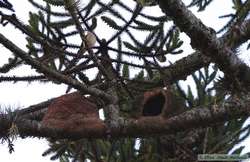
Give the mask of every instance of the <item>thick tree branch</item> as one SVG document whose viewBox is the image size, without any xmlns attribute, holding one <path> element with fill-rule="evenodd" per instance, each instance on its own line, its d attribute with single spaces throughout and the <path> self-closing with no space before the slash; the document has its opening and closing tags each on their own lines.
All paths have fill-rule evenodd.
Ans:
<svg viewBox="0 0 250 162">
<path fill-rule="evenodd" d="M 196 51 L 190 55 L 181 59 L 177 61 L 172 65 L 164 69 L 165 74 L 165 78 L 169 83 L 173 83 L 178 80 L 182 79 L 185 80 L 187 76 L 205 66 L 209 65 L 210 62 L 211 64 L 211 59 L 210 59 L 202 54 L 198 51 Z M 250 39 L 250 19 L 242 23 L 240 27 L 242 32 L 240 32 L 237 34 L 235 34 L 235 28 L 232 28 L 227 31 L 223 36 L 219 38 L 219 41 L 223 44 L 227 44 L 231 49 L 235 49 L 237 48 L 243 43 Z M 233 40 L 233 41 L 230 40 L 234 39 Z M 250 74 L 246 74 L 249 75 L 250 75 Z"/>
<path fill-rule="evenodd" d="M 79 130 L 76 132 L 70 132 L 66 130 L 60 130 L 43 127 L 39 122 L 34 121 L 26 120 L 22 118 L 18 118 L 14 121 L 7 117 L 7 115 L 2 115 L 0 119 L 1 124 L 0 131 L 2 135 L 6 134 L 13 121 L 18 128 L 20 135 L 23 136 L 50 137 L 58 139 L 63 138 L 75 139 L 84 138 L 104 138 L 110 135 L 113 137 L 138 137 L 151 136 L 157 134 L 171 134 L 175 133 L 189 129 L 203 127 L 212 125 L 216 123 L 238 118 L 244 116 L 248 116 L 250 112 L 250 96 L 247 95 L 241 99 L 232 99 L 223 103 L 219 105 L 214 105 L 206 107 L 199 107 L 185 112 L 179 115 L 172 117 L 168 119 L 160 116 L 152 117 L 142 117 L 138 119 L 129 119 L 122 127 L 116 128 L 112 128 L 108 135 L 107 132 L 107 127 L 103 125 L 92 127 L 88 125 L 79 125 Z"/>
<path fill-rule="evenodd" d="M 227 46 L 217 39 L 215 32 L 211 29 L 205 26 L 199 19 L 195 17 L 195 15 L 190 12 L 180 0 L 167 0 L 169 1 L 160 0 L 159 5 L 163 12 L 167 15 L 172 17 L 175 24 L 191 38 L 191 44 L 193 48 L 199 50 L 203 54 L 209 57 L 211 57 L 213 62 L 217 63 L 221 70 L 227 74 L 233 74 L 241 79 L 240 80 L 246 83 L 250 83 L 250 68 L 234 54 L 230 46 Z"/>
</svg>

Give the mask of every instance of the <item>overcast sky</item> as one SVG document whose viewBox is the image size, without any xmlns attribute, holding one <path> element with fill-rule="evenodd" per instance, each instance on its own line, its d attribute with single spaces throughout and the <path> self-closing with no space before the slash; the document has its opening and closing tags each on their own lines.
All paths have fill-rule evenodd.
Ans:
<svg viewBox="0 0 250 162">
<path fill-rule="evenodd" d="M 11 107 L 24 107 L 44 101 L 52 97 L 55 97 L 65 93 L 65 86 L 63 85 L 42 84 L 36 83 L 29 84 L 25 83 L 18 83 L 14 84 L 10 83 L 0 83 L 0 88 L 2 93 L 0 93 L 0 103 L 3 107 L 7 107 L 11 104 Z M 21 161 L 30 162 L 50 162 L 49 157 L 42 157 L 41 154 L 48 148 L 47 143 L 43 140 L 33 139 L 27 138 L 29 139 L 19 139 L 14 142 L 15 146 L 15 152 L 11 154 L 8 153 L 8 149 L 6 145 L 0 145 L 0 161 L 5 162 L 17 162 Z M 214 0 L 205 12 L 198 13 L 194 11 L 198 10 L 195 7 L 191 10 L 203 21 L 206 26 L 212 27 L 216 30 L 220 29 L 226 22 L 226 19 L 219 19 L 218 16 L 228 14 L 232 12 L 231 4 L 231 0 Z M 28 17 L 28 13 L 30 10 L 34 10 L 30 4 L 25 0 L 8 0 L 13 4 L 16 11 L 17 18 L 21 18 L 22 22 L 27 22 Z M 8 25 L 5 29 L 0 25 L 0 32 L 7 36 L 14 42 L 24 48 L 26 44 L 24 35 L 9 26 Z M 2 66 L 7 60 L 10 53 L 0 45 L 0 51 L 1 55 L 0 66 Z M 29 67 L 24 67 L 24 68 L 16 70 L 12 74 L 18 73 L 23 74 L 28 71 L 30 71 Z M 184 51 L 191 51 L 191 49 L 188 49 L 189 45 L 183 47 Z M 250 147 L 247 147 L 243 152 L 250 151 Z M 242 47 L 242 56 L 244 59 L 244 54 L 246 55 Z M 250 142 L 249 139 L 242 144 L 246 144 Z M 250 62 L 249 58 L 245 58 L 246 62 Z M 109 34 L 107 32 L 102 34 Z"/>
</svg>

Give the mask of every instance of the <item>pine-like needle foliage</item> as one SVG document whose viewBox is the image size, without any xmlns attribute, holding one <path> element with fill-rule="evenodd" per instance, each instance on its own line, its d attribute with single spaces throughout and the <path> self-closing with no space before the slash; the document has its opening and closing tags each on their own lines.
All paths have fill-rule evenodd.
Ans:
<svg viewBox="0 0 250 162">
<path fill-rule="evenodd" d="M 21 81 L 30 82 L 36 81 L 45 82 L 49 81 L 58 84 L 64 83 L 68 85 L 67 93 L 72 89 L 93 88 L 106 92 L 114 91 L 118 101 L 120 116 L 127 119 L 138 119 L 141 114 L 140 106 L 145 92 L 159 87 L 163 88 L 170 87 L 180 104 L 184 107 L 183 112 L 194 109 L 200 109 L 211 105 L 216 106 L 235 96 L 229 95 L 217 79 L 219 71 L 217 65 L 209 65 L 209 60 L 200 56 L 199 51 L 196 53 L 202 62 L 194 63 L 188 66 L 188 70 L 184 70 L 190 61 L 187 57 L 174 63 L 169 60 L 172 56 L 182 56 L 184 42 L 180 37 L 181 31 L 177 26 L 172 24 L 171 18 L 161 12 L 157 15 L 146 11 L 151 7 L 156 7 L 158 1 L 138 1 L 130 2 L 119 0 L 104 1 L 100 0 L 45 0 L 41 3 L 37 0 L 28 0 L 36 8 L 38 12 L 30 12 L 28 24 L 21 22 L 15 14 L 10 15 L 0 11 L 2 25 L 10 24 L 26 35 L 27 58 L 22 59 L 14 53 L 5 64 L 0 66 L 0 73 L 4 73 L 0 78 L 0 82 L 17 82 Z M 134 138 L 102 139 L 81 139 L 73 141 L 66 139 L 47 139 L 50 143 L 49 147 L 42 156 L 50 156 L 52 160 L 59 160 L 63 162 L 73 161 L 110 162 L 163 162 L 196 161 L 198 154 L 228 153 L 234 146 L 244 140 L 250 133 L 249 127 L 242 128 L 243 123 L 247 120 L 246 116 L 240 118 L 210 126 L 187 130 L 171 135 L 156 135 L 149 138 L 143 137 Z M 225 31 L 234 25 L 239 25 L 248 17 L 250 5 L 249 1 L 233 0 L 235 13 L 223 16 L 232 18 L 219 32 Z M 36 69 L 37 74 L 18 76 L 7 74 L 27 63 Z M 186 7 L 196 6 L 201 13 L 213 0 L 192 0 Z M 24 112 L 19 114 L 25 117 L 36 112 L 42 117 L 44 108 L 48 106 L 48 102 L 32 106 L 27 116 Z M 190 73 L 196 87 L 188 85 L 186 91 L 181 84 L 180 79 L 185 79 Z M 14 12 L 11 4 L 7 1 L 0 1 L 0 7 Z M 10 135 L 0 133 L 0 138 L 8 141 L 11 151 L 13 144 L 9 141 Z M 105 101 L 98 97 L 94 98 L 100 109 L 104 107 Z M 228 44 L 235 44 L 233 35 Z M 234 153 L 240 153 L 243 148 L 239 148 Z M 90 74 L 97 70 L 93 77 L 89 77 Z"/>
</svg>

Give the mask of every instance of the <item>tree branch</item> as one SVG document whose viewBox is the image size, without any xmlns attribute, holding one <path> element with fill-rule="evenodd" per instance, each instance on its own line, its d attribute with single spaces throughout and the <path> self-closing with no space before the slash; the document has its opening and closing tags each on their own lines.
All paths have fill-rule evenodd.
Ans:
<svg viewBox="0 0 250 162">
<path fill-rule="evenodd" d="M 221 41 L 217 38 L 215 33 L 212 29 L 207 27 L 190 11 L 186 8 L 184 3 L 179 0 L 167 0 L 169 1 L 160 0 L 159 5 L 163 12 L 167 15 L 172 17 L 175 24 L 191 38 L 191 46 L 195 49 L 199 50 L 202 54 L 211 58 L 213 62 L 215 62 L 224 73 L 229 74 L 236 76 L 240 79 L 245 83 L 250 83 L 250 68 L 233 53 L 231 46 L 227 46 Z M 248 34 L 250 29 L 246 29 Z"/>
<path fill-rule="evenodd" d="M 66 76 L 56 71 L 51 69 L 40 62 L 36 60 L 31 57 L 24 51 L 18 47 L 14 44 L 8 39 L 3 35 L 0 32 L 0 43 L 3 44 L 3 45 L 17 56 L 24 60 L 27 64 L 31 65 L 31 66 L 47 76 L 55 79 L 73 87 L 84 93 L 87 93 L 94 96 L 102 98 L 105 102 L 109 102 L 108 103 L 113 101 L 113 97 L 102 91 L 98 89 L 90 87 L 87 87 L 87 86 L 72 78 L 68 76 Z"/>
<path fill-rule="evenodd" d="M 143 117 L 136 119 L 129 119 L 123 126 L 119 128 L 115 127 L 110 130 L 109 134 L 107 134 L 107 128 L 104 124 L 98 126 L 83 125 L 79 124 L 79 128 L 78 131 L 69 132 L 68 130 L 61 130 L 54 128 L 48 128 L 44 127 L 38 122 L 34 121 L 26 120 L 22 118 L 18 118 L 14 121 L 7 117 L 7 115 L 1 115 L 0 120 L 1 125 L 0 130 L 1 134 L 7 134 L 9 128 L 13 122 L 18 128 L 20 135 L 23 136 L 49 137 L 58 139 L 63 138 L 75 139 L 84 138 L 104 138 L 110 135 L 113 137 L 141 137 L 152 136 L 158 134 L 164 134 L 164 135 L 177 133 L 178 132 L 193 128 L 197 128 L 209 126 L 219 122 L 227 121 L 231 119 L 235 119 L 244 116 L 248 116 L 250 112 L 250 95 L 247 95 L 241 99 L 231 99 L 219 105 L 213 105 L 205 107 L 199 107 L 185 112 L 179 115 L 168 118 L 163 118 L 162 116 L 150 117 Z"/>
<path fill-rule="evenodd" d="M 211 59 L 205 56 L 198 51 L 195 52 L 177 61 L 172 65 L 169 66 L 164 69 L 165 78 L 163 79 L 166 79 L 168 83 L 173 83 L 178 80 L 182 79 L 185 80 L 187 76 L 199 69 L 210 64 L 211 63 Z M 229 29 L 223 36 L 219 38 L 219 41 L 223 44 L 231 45 L 230 46 L 231 49 L 235 49 L 239 47 L 242 43 L 245 43 L 249 38 L 250 40 L 250 19 L 242 23 L 241 27 L 242 31 L 241 33 L 235 34 L 234 28 Z M 234 41 L 230 41 L 231 39 L 232 37 Z M 246 74 L 246 75 L 250 75 L 250 74 Z M 161 84 L 163 83 L 159 83 L 157 84 Z"/>
</svg>

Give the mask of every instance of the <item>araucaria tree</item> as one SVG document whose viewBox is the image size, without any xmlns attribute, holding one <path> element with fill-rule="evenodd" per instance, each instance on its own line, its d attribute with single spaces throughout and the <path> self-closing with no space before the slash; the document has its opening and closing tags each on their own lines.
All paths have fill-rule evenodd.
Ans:
<svg viewBox="0 0 250 162">
<path fill-rule="evenodd" d="M 197 154 L 213 154 L 217 153 L 226 154 L 237 144 L 246 138 L 250 132 L 249 127 L 242 127 L 250 112 L 250 67 L 238 57 L 238 48 L 250 39 L 250 0 L 233 0 L 228 2 L 233 5 L 234 13 L 222 16 L 227 18 L 228 22 L 219 32 L 208 27 L 190 11 L 189 7 L 196 6 L 201 13 L 214 0 L 193 0 L 187 4 L 179 0 L 144 0 L 132 1 L 112 0 L 108 1 L 96 0 L 81 1 L 71 0 L 28 0 L 36 8 L 38 12 L 30 12 L 28 24 L 21 22 L 15 12 L 15 2 L 10 3 L 6 0 L 0 0 L 0 11 L 2 29 L 12 25 L 26 37 L 26 48 L 22 48 L 3 33 L 0 33 L 0 42 L 2 47 L 11 51 L 12 55 L 6 63 L 0 67 L 0 72 L 5 74 L 0 76 L 1 85 L 5 82 L 28 82 L 39 81 L 43 83 L 66 84 L 68 89 L 62 96 L 38 103 L 25 108 L 13 110 L 1 110 L 0 117 L 0 137 L 2 141 L 8 143 L 10 151 L 13 151 L 13 137 L 19 136 L 23 138 L 34 137 L 47 138 L 51 147 L 42 154 L 49 155 L 52 160 L 59 158 L 61 162 L 72 161 L 111 162 L 142 162 L 197 161 Z M 22 74 L 15 76 L 8 75 L 12 70 L 20 67 L 25 64 L 36 70 L 36 74 Z M 180 39 L 180 33 L 184 33 L 191 39 L 190 44 L 194 52 L 188 55 L 182 47 L 183 43 L 188 43 Z M 186 91 L 180 84 L 179 80 L 184 80 L 189 76 L 193 77 L 194 85 L 189 85 Z M 159 15 L 144 12 L 144 8 L 158 10 Z M 179 60 L 171 62 L 169 57 L 178 55 Z M 106 29 L 110 32 L 109 37 L 102 36 Z M 241 147 L 234 152 L 239 154 L 243 148 Z M 99 114 L 99 109 L 104 111 Z M 104 116 L 102 120 L 99 115 Z M 188 56 L 180 57 L 184 54 Z"/>
</svg>

